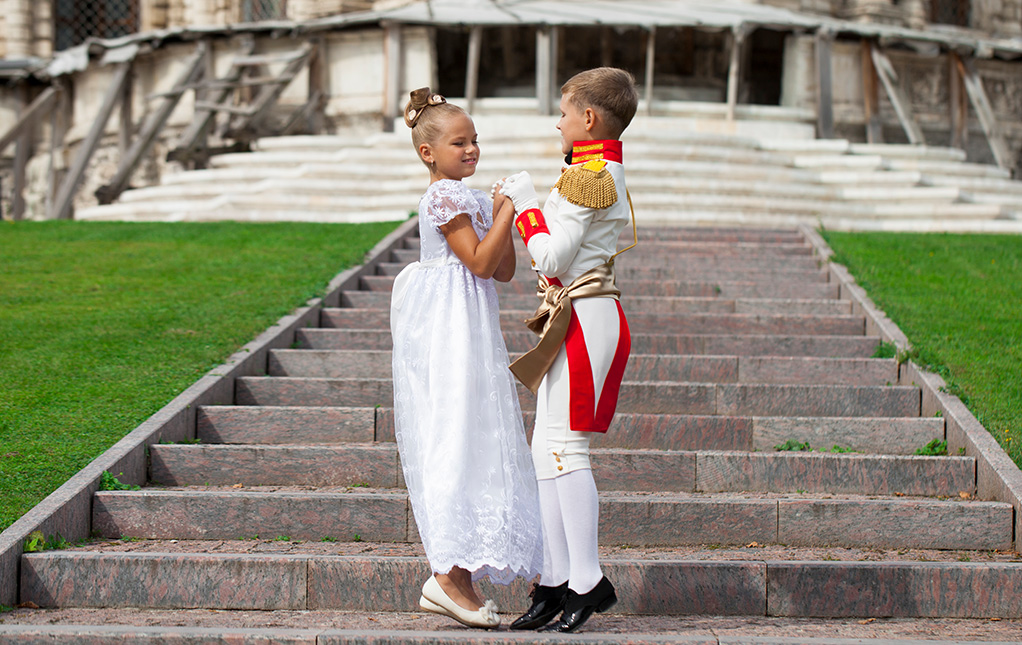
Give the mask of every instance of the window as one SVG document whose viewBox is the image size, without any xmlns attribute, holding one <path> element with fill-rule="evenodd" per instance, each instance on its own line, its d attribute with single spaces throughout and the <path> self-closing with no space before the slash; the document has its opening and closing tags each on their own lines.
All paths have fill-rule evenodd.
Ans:
<svg viewBox="0 0 1022 645">
<path fill-rule="evenodd" d="M 931 0 L 931 9 L 930 22 L 937 24 L 943 24 L 967 27 L 970 25 L 970 19 L 971 7 L 970 0 Z"/>
<path fill-rule="evenodd" d="M 90 37 L 105 38 L 114 38 L 137 32 L 139 25 L 138 0 L 53 0 L 54 28 L 54 50 L 62 50 L 80 44 Z"/>
<path fill-rule="evenodd" d="M 286 0 L 242 0 L 242 22 L 253 22 L 265 20 L 270 20 L 283 19 L 287 17 L 286 10 Z"/>
</svg>

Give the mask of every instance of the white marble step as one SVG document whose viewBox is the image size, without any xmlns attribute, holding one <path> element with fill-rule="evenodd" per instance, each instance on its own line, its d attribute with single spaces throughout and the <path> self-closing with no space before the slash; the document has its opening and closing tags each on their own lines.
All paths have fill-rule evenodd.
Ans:
<svg viewBox="0 0 1022 645">
<path fill-rule="evenodd" d="M 955 148 L 902 144 L 877 144 L 851 143 L 849 149 L 852 154 L 865 155 L 878 155 L 889 158 L 900 158 L 923 159 L 938 161 L 962 162 L 966 160 L 966 153 L 962 150 Z"/>
<path fill-rule="evenodd" d="M 1001 177 L 967 176 L 948 174 L 937 174 L 921 173 L 921 183 L 936 186 L 957 186 L 971 194 L 985 193 L 1012 196 L 1022 199 L 1022 180 L 1014 180 Z"/>
<path fill-rule="evenodd" d="M 991 165 L 965 162 L 937 161 L 910 159 L 886 158 L 885 163 L 890 170 L 916 170 L 928 175 L 943 175 L 1009 179 L 1011 175 L 1010 171 Z"/>
</svg>

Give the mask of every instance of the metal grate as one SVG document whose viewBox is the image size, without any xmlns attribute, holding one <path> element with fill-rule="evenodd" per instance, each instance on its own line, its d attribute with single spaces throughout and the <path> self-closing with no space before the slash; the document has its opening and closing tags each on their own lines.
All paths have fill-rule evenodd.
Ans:
<svg viewBox="0 0 1022 645">
<path fill-rule="evenodd" d="M 139 27 L 139 0 L 53 0 L 54 30 L 54 50 L 62 50 L 78 45 L 90 37 L 113 38 L 137 32 Z"/>
<path fill-rule="evenodd" d="M 287 17 L 286 10 L 286 4 L 287 0 L 242 0 L 242 22 L 252 22 L 266 20 L 284 19 Z"/>
<path fill-rule="evenodd" d="M 944 24 L 968 27 L 970 23 L 971 4 L 969 0 L 931 0 L 931 22 L 935 24 Z"/>
</svg>

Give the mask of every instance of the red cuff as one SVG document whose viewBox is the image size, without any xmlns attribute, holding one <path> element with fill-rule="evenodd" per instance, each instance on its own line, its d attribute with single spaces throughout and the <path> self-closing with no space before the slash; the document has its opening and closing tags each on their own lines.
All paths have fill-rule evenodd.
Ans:
<svg viewBox="0 0 1022 645">
<path fill-rule="evenodd" d="M 546 224 L 542 211 L 539 209 L 529 209 L 519 215 L 516 219 L 516 226 L 522 238 L 527 245 L 533 236 L 540 233 L 544 233 L 549 235 L 549 230 Z"/>
</svg>

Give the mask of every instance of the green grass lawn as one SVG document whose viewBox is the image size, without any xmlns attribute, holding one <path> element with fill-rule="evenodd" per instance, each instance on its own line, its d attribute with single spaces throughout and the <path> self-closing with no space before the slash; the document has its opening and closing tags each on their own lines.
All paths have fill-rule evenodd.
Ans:
<svg viewBox="0 0 1022 645">
<path fill-rule="evenodd" d="M 1022 236 L 942 234 L 860 233 L 851 234 L 827 232 L 823 234 L 836 254 L 835 261 L 846 266 L 878 306 L 902 329 L 914 349 L 914 361 L 945 377 L 949 391 L 959 396 L 1018 464 L 1022 465 Z"/>
<path fill-rule="evenodd" d="M 62 222 L 0 222 L 0 529 L 5 528 L 98 455 L 240 347 L 310 298 L 322 294 L 329 280 L 345 268 L 358 263 L 397 223 L 345 225 L 287 223 L 275 224 L 149 224 Z"/>
</svg>

